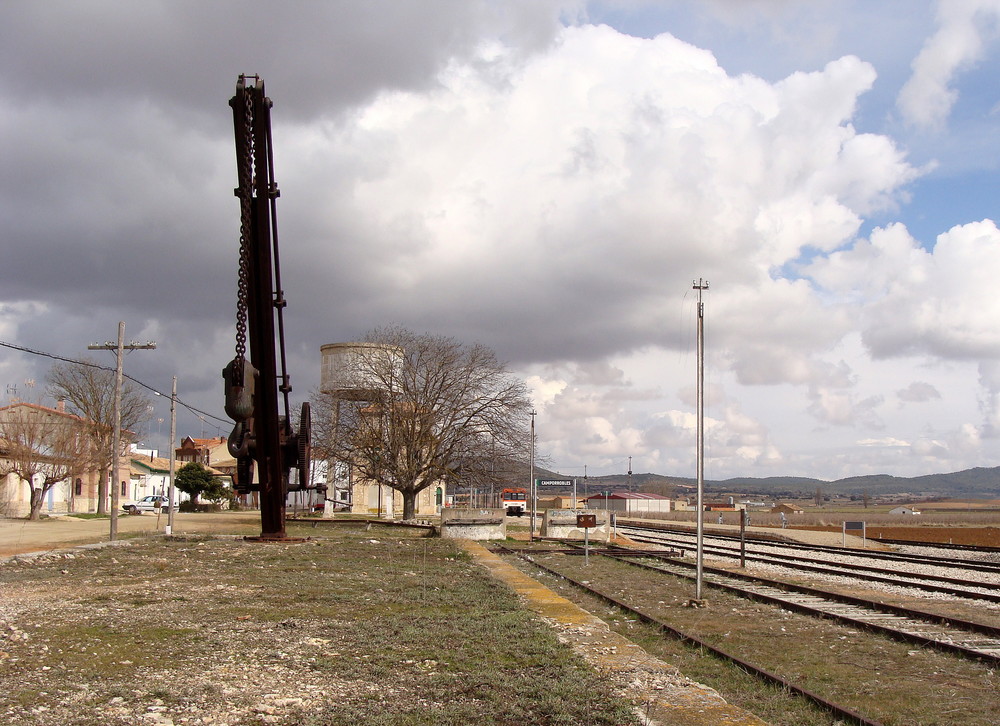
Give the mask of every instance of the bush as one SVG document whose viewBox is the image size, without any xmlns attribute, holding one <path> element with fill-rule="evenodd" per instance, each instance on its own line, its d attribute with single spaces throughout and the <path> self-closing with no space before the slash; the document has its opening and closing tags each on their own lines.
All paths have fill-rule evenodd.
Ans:
<svg viewBox="0 0 1000 726">
<path fill-rule="evenodd" d="M 233 491 L 220 480 L 212 475 L 202 464 L 195 462 L 188 462 L 177 472 L 176 484 L 179 489 L 189 495 L 192 501 L 197 503 L 200 497 L 213 502 L 231 501 L 234 495 Z M 190 511 L 209 511 L 211 510 L 191 509 Z M 220 511 L 216 509 L 210 511 Z"/>
</svg>

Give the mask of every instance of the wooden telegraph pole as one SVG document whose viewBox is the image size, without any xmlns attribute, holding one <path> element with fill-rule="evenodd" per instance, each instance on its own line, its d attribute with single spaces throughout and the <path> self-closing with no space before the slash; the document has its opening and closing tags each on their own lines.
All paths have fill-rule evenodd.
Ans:
<svg viewBox="0 0 1000 726">
<path fill-rule="evenodd" d="M 123 358 L 125 350 L 155 349 L 156 345 L 153 341 L 142 344 L 135 342 L 125 344 L 124 340 L 125 332 L 125 321 L 119 322 L 117 343 L 93 344 L 87 347 L 91 350 L 114 350 L 116 354 L 116 375 L 114 388 L 111 477 L 111 503 L 109 540 L 114 541 L 117 537 L 120 496 L 119 469 L 121 453 L 121 391 L 123 380 Z"/>
</svg>

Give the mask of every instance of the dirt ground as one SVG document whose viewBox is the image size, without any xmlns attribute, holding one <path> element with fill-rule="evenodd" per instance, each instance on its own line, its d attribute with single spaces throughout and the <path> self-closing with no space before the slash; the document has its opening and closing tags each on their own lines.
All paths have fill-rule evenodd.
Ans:
<svg viewBox="0 0 1000 726">
<path fill-rule="evenodd" d="M 110 519 L 79 519 L 75 517 L 57 516 L 34 522 L 21 519 L 0 519 L 0 557 L 105 541 L 109 538 Z M 872 525 L 866 532 L 870 541 L 881 538 L 1000 547 L 1000 527 L 968 527 L 922 526 L 896 527 Z M 173 534 L 219 533 L 245 535 L 254 535 L 260 533 L 260 514 L 255 511 L 203 513 L 176 513 Z M 146 534 L 165 533 L 166 515 L 121 515 L 118 520 L 118 538 L 127 538 Z M 841 544 L 841 531 L 839 527 L 792 527 L 783 531 L 784 535 L 797 539 L 793 532 L 825 534 L 822 544 Z M 753 527 L 756 532 L 781 531 L 777 528 Z M 712 530 L 735 530 L 739 528 L 712 526 Z"/>
<path fill-rule="evenodd" d="M 58 516 L 35 521 L 20 519 L 0 519 L 0 557 L 42 551 L 109 540 L 110 519 L 84 519 L 66 516 Z M 175 513 L 173 534 L 219 533 L 253 535 L 260 533 L 260 512 L 249 511 L 245 512 L 201 513 Z M 138 514 L 118 516 L 118 538 L 127 538 L 145 534 L 164 533 L 167 520 L 166 515 Z"/>
</svg>

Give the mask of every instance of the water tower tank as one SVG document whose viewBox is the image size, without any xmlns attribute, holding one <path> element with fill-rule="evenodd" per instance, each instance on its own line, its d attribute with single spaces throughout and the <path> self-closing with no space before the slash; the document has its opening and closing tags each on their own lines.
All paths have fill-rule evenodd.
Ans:
<svg viewBox="0 0 1000 726">
<path fill-rule="evenodd" d="M 400 370 L 404 350 L 399 347 L 385 344 L 364 342 L 329 343 L 320 347 L 322 359 L 320 388 L 322 392 L 333 394 L 345 400 L 370 401 L 380 398 L 385 386 L 380 381 L 381 376 L 373 373 L 372 369 L 379 371 L 384 375 L 392 368 Z"/>
</svg>

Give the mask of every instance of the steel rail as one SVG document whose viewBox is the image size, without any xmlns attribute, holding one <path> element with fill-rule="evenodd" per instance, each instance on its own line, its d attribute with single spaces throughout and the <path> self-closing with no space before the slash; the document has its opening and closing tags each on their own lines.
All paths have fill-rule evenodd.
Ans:
<svg viewBox="0 0 1000 726">
<path fill-rule="evenodd" d="M 858 578 L 865 580 L 947 594 L 965 598 L 1000 603 L 1000 593 L 984 593 L 936 584 L 933 582 L 943 582 L 951 584 L 962 584 L 974 587 L 984 587 L 984 584 L 962 579 L 931 575 L 913 574 L 891 575 L 891 570 L 862 565 L 851 565 L 828 562 L 790 555 L 747 553 L 744 558 L 757 562 L 823 574 Z M 705 549 L 712 550 L 713 554 L 729 557 L 743 557 L 738 551 L 709 545 Z M 656 540 L 645 537 L 629 535 L 629 539 L 636 541 L 656 544 Z"/>
<path fill-rule="evenodd" d="M 735 665 L 746 672 L 766 682 L 796 694 L 838 717 L 846 719 L 861 726 L 884 726 L 881 722 L 873 720 L 847 707 L 835 703 L 812 691 L 797 685 L 778 675 L 687 633 L 677 629 L 652 615 L 625 603 L 612 596 L 602 592 L 553 569 L 541 564 L 522 553 L 516 553 L 501 545 L 496 545 L 497 549 L 518 557 L 541 570 L 565 580 L 576 587 L 634 616 L 644 623 L 657 627 L 660 631 L 682 642 L 699 648 Z"/>
<path fill-rule="evenodd" d="M 1000 547 L 977 545 L 971 545 L 948 543 L 933 542 L 880 538 L 877 541 L 885 543 L 903 545 L 913 546 L 934 547 L 944 549 L 952 549 L 962 551 L 968 551 L 992 553 L 996 553 L 1000 552 Z"/>
<path fill-rule="evenodd" d="M 717 580 L 707 580 L 708 584 L 753 599 L 793 610 L 810 616 L 833 619 L 854 626 L 888 635 L 893 638 L 995 664 L 1000 664 L 1000 628 L 984 624 L 851 596 L 706 566 L 705 569 Z M 953 628 L 952 632 L 932 632 L 909 630 L 887 624 L 881 617 L 878 621 L 867 620 L 864 614 L 854 615 L 790 599 L 777 595 L 724 582 L 725 579 L 757 583 L 765 587 L 780 591 L 788 591 L 827 601 L 832 601 L 855 608 L 884 614 L 902 621 L 910 621 L 919 627 L 923 623 Z M 683 572 L 671 571 L 669 567 L 690 570 L 694 565 L 662 557 L 665 566 L 654 566 L 602 552 L 606 556 L 632 566 L 690 579 L 690 575 Z M 957 642 L 973 633 L 991 637 L 993 641 L 970 646 L 969 641 Z"/>
<path fill-rule="evenodd" d="M 785 540 L 764 539 L 764 540 L 753 539 L 749 542 L 766 546 L 775 545 L 792 549 L 840 554 L 847 554 L 861 558 L 885 559 L 944 567 L 954 567 L 987 572 L 1000 573 L 1000 563 L 993 563 L 949 557 L 857 549 L 826 545 L 810 544 Z M 680 537 L 691 538 L 695 533 L 674 529 L 665 529 L 643 525 L 625 524 L 619 519 L 619 527 L 658 532 L 669 532 Z M 711 538 L 740 542 L 740 537 L 724 534 L 711 534 Z M 935 545 L 920 543 L 905 543 L 929 546 Z M 891 540 L 869 540 L 886 543 Z M 982 551 L 990 551 L 990 548 L 983 548 Z"/>
</svg>

